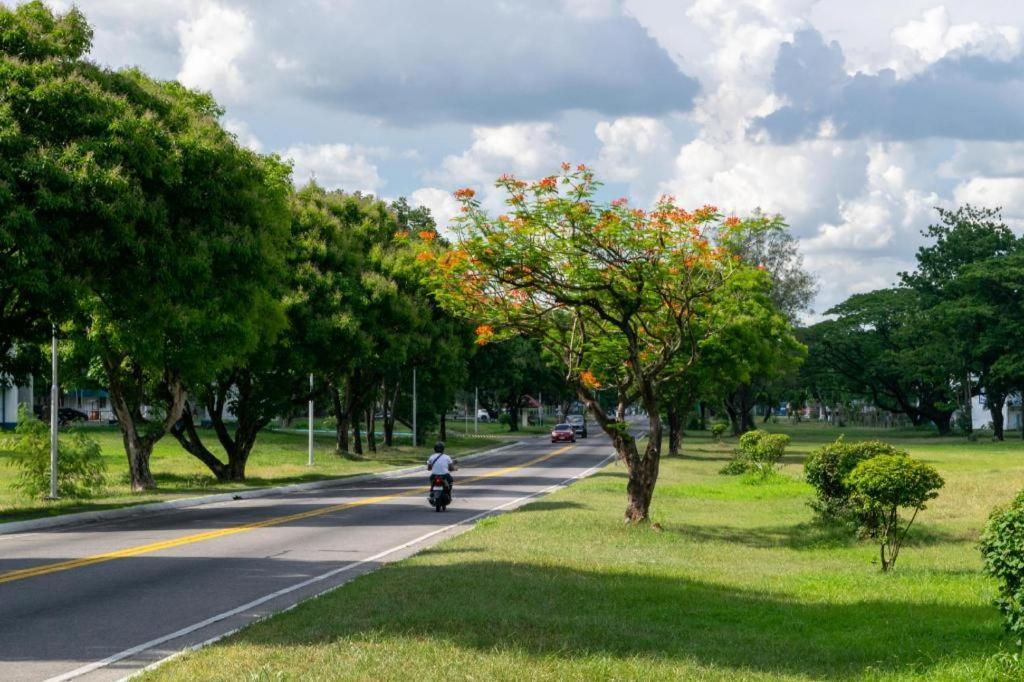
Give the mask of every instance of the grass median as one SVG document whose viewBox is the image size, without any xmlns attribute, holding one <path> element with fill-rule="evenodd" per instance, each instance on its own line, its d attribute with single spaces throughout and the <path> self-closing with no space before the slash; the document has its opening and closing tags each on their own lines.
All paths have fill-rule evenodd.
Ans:
<svg viewBox="0 0 1024 682">
<path fill-rule="evenodd" d="M 243 483 L 219 483 L 199 460 L 184 451 L 173 437 L 167 436 L 159 441 L 152 452 L 151 467 L 158 486 L 156 490 L 132 494 L 127 475 L 127 462 L 119 430 L 114 427 L 82 427 L 100 443 L 107 469 L 107 486 L 88 499 L 66 499 L 50 501 L 26 497 L 13 488 L 12 484 L 19 471 L 9 464 L 6 454 L 0 453 L 0 523 L 86 511 L 93 511 L 250 488 L 283 485 L 376 472 L 422 464 L 430 448 L 421 447 L 413 448 L 408 442 L 390 447 L 379 446 L 377 452 L 366 452 L 359 458 L 340 457 L 334 451 L 334 435 L 329 433 L 314 433 L 314 467 L 307 466 L 307 433 L 295 431 L 266 431 L 258 437 L 247 466 L 247 480 Z M 515 439 L 525 434 L 509 434 L 492 429 L 478 436 L 449 430 L 448 450 L 456 456 L 500 446 L 505 438 Z M 200 430 L 204 442 L 219 456 L 224 457 L 212 430 Z"/>
<path fill-rule="evenodd" d="M 810 488 L 798 478 L 804 455 L 841 431 L 801 425 L 785 429 L 794 439 L 780 477 L 764 485 L 717 474 L 732 446 L 688 437 L 684 457 L 665 459 L 652 514 L 664 532 L 622 526 L 625 478 L 620 464 L 514 513 L 482 521 L 473 531 L 356 580 L 327 595 L 244 630 L 222 642 L 173 661 L 148 674 L 147 679 L 487 679 L 804 680 L 808 679 L 937 680 L 1017 679 L 997 653 L 1008 645 L 991 601 L 995 587 L 982 575 L 976 536 L 989 510 L 1024 486 L 1024 443 L 970 443 L 891 432 L 867 431 L 846 436 L 885 437 L 938 467 L 948 483 L 937 500 L 923 513 L 893 574 L 882 574 L 875 562 L 876 548 L 813 523 L 809 507 Z"/>
</svg>

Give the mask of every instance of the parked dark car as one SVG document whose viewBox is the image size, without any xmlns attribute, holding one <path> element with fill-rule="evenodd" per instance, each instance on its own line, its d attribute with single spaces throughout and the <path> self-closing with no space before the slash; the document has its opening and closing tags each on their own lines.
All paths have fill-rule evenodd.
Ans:
<svg viewBox="0 0 1024 682">
<path fill-rule="evenodd" d="M 562 442 L 569 442 L 574 443 L 576 439 L 576 435 L 573 427 L 569 424 L 564 423 L 562 424 L 558 424 L 551 430 L 551 443 Z"/>
<path fill-rule="evenodd" d="M 571 414 L 566 417 L 566 421 L 573 428 L 575 435 L 581 438 L 587 438 L 588 436 L 587 424 L 583 415 Z"/>
<path fill-rule="evenodd" d="M 60 426 L 66 426 L 76 422 L 82 422 L 87 421 L 88 417 L 84 412 L 71 408 L 58 408 L 58 422 Z"/>
</svg>

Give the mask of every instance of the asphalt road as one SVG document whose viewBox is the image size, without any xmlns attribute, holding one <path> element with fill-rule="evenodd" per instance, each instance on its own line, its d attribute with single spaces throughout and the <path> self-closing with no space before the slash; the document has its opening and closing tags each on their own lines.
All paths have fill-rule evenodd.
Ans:
<svg viewBox="0 0 1024 682">
<path fill-rule="evenodd" d="M 426 503 L 426 472 L 273 497 L 234 501 L 109 522 L 0 537 L 0 680 L 86 679 L 116 680 L 177 652 L 201 644 L 338 585 L 387 562 L 398 560 L 466 529 L 478 518 L 523 504 L 588 472 L 608 459 L 612 449 L 606 437 L 594 435 L 571 446 L 535 439 L 494 454 L 467 460 L 456 476 L 455 500 L 445 513 L 437 513 Z"/>
</svg>

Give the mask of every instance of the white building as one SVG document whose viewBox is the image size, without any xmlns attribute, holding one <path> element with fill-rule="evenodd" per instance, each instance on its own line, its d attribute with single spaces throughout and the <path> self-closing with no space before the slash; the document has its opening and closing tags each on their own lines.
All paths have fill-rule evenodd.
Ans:
<svg viewBox="0 0 1024 682">
<path fill-rule="evenodd" d="M 1003 408 L 1004 431 L 1020 430 L 1022 426 L 1022 404 L 1021 395 L 1013 394 L 1007 398 Z M 973 429 L 979 429 L 991 428 L 992 416 L 983 394 L 972 398 L 971 413 Z"/>
<path fill-rule="evenodd" d="M 6 376 L 0 376 L 0 429 L 15 428 L 17 421 L 19 406 L 23 404 L 31 411 L 33 399 L 32 386 L 15 386 Z"/>
</svg>

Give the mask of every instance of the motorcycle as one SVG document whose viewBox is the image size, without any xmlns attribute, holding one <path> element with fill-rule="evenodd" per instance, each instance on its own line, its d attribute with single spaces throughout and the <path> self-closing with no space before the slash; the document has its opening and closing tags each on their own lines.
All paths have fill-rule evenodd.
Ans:
<svg viewBox="0 0 1024 682">
<path fill-rule="evenodd" d="M 444 511 L 451 502 L 452 498 L 452 491 L 445 477 L 441 475 L 431 475 L 431 485 L 428 500 L 430 504 L 434 507 L 436 512 Z"/>
</svg>

